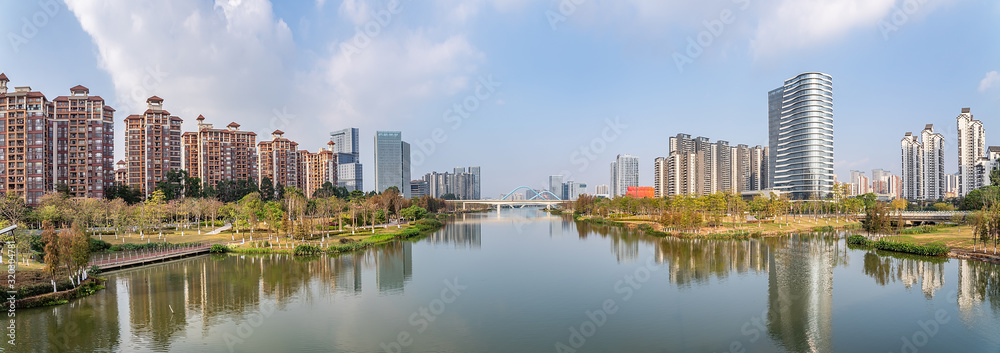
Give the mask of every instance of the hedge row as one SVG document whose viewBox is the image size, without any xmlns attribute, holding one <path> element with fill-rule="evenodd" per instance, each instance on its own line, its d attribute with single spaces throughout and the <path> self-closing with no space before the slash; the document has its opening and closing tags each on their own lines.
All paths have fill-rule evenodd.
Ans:
<svg viewBox="0 0 1000 353">
<path fill-rule="evenodd" d="M 929 256 L 941 256 L 950 252 L 950 248 L 942 245 L 933 244 L 931 245 L 918 245 L 906 243 L 893 242 L 884 240 L 872 241 L 861 235 L 852 235 L 847 238 L 847 244 L 860 245 L 882 250 L 906 253 Z"/>
</svg>

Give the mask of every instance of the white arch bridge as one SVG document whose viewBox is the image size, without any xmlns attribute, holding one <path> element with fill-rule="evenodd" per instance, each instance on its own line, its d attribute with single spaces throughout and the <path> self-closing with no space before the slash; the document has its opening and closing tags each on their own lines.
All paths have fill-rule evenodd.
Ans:
<svg viewBox="0 0 1000 353">
<path fill-rule="evenodd" d="M 445 202 L 456 206 L 461 204 L 462 209 L 467 209 L 467 205 L 489 205 L 497 208 L 498 213 L 502 207 L 517 208 L 528 206 L 543 206 L 547 208 L 560 205 L 570 201 L 561 200 L 558 196 L 546 190 L 540 192 L 526 186 L 521 186 L 516 188 L 499 200 L 446 200 Z M 534 194 L 532 197 L 526 200 L 508 200 L 512 195 L 520 190 L 527 190 Z"/>
</svg>

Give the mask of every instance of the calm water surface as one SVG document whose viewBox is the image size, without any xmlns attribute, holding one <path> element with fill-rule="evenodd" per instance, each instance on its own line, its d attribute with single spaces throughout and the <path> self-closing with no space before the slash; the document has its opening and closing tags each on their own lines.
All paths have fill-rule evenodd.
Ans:
<svg viewBox="0 0 1000 353">
<path fill-rule="evenodd" d="M 996 266 L 977 262 L 902 256 L 846 247 L 842 237 L 817 235 L 735 241 L 691 240 L 647 237 L 615 228 L 593 226 L 531 210 L 462 216 L 431 236 L 350 255 L 304 259 L 281 255 L 205 256 L 110 274 L 107 290 L 60 307 L 20 310 L 17 316 L 18 352 L 632 352 L 1000 352 L 1000 275 Z"/>
</svg>

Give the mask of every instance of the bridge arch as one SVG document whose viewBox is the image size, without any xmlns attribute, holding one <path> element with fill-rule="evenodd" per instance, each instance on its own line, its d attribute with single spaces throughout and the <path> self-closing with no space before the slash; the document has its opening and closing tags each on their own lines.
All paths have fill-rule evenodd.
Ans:
<svg viewBox="0 0 1000 353">
<path fill-rule="evenodd" d="M 540 193 L 532 188 L 525 186 L 519 186 L 503 197 L 501 200 L 508 200 L 509 197 L 516 192 L 523 189 L 530 190 L 534 195 L 529 200 L 534 200 L 538 198 L 542 198 L 546 194 L 550 195 L 557 200 L 562 201 L 562 199 L 551 192 L 546 190 L 544 190 Z"/>
</svg>

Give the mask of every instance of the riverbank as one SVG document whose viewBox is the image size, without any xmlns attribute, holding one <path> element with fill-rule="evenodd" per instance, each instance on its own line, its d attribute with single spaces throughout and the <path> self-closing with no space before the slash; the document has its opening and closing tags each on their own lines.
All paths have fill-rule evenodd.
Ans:
<svg viewBox="0 0 1000 353">
<path fill-rule="evenodd" d="M 984 246 L 982 242 L 973 240 L 973 227 L 968 225 L 931 225 L 903 229 L 903 234 L 886 236 L 882 238 L 890 241 L 921 246 L 940 245 L 950 248 L 950 252 L 945 255 L 951 258 L 974 260 L 995 263 L 1000 263 L 1000 248 L 995 248 L 992 244 Z"/>
<path fill-rule="evenodd" d="M 105 279 L 97 276 L 93 276 L 83 281 L 78 286 L 70 282 L 68 275 L 64 276 L 61 274 L 52 276 L 40 269 L 17 271 L 15 280 L 17 285 L 14 303 L 15 308 L 22 309 L 65 304 L 70 300 L 85 297 L 104 289 Z M 56 289 L 53 293 L 53 281 L 55 282 Z"/>
<path fill-rule="evenodd" d="M 617 218 L 611 219 L 593 216 L 573 215 L 575 220 L 594 224 L 619 226 L 642 231 L 651 236 L 672 236 L 682 238 L 729 239 L 744 239 L 754 237 L 774 237 L 806 232 L 849 230 L 860 229 L 860 222 L 852 221 L 844 217 L 829 217 L 795 216 L 779 217 L 774 220 L 758 222 L 735 222 L 731 219 L 717 227 L 699 227 L 681 230 L 667 228 L 655 220 L 645 219 L 641 216 L 625 218 Z"/>
<path fill-rule="evenodd" d="M 434 218 L 428 218 L 409 223 L 406 227 L 377 229 L 372 233 L 359 233 L 351 234 L 346 232 L 330 235 L 319 240 L 298 241 L 281 239 L 273 240 L 264 239 L 253 241 L 246 241 L 239 244 L 227 244 L 224 251 L 247 254 L 282 254 L 307 255 L 323 253 L 336 254 L 351 252 L 367 249 L 383 243 L 425 235 L 443 227 L 443 223 Z"/>
</svg>

